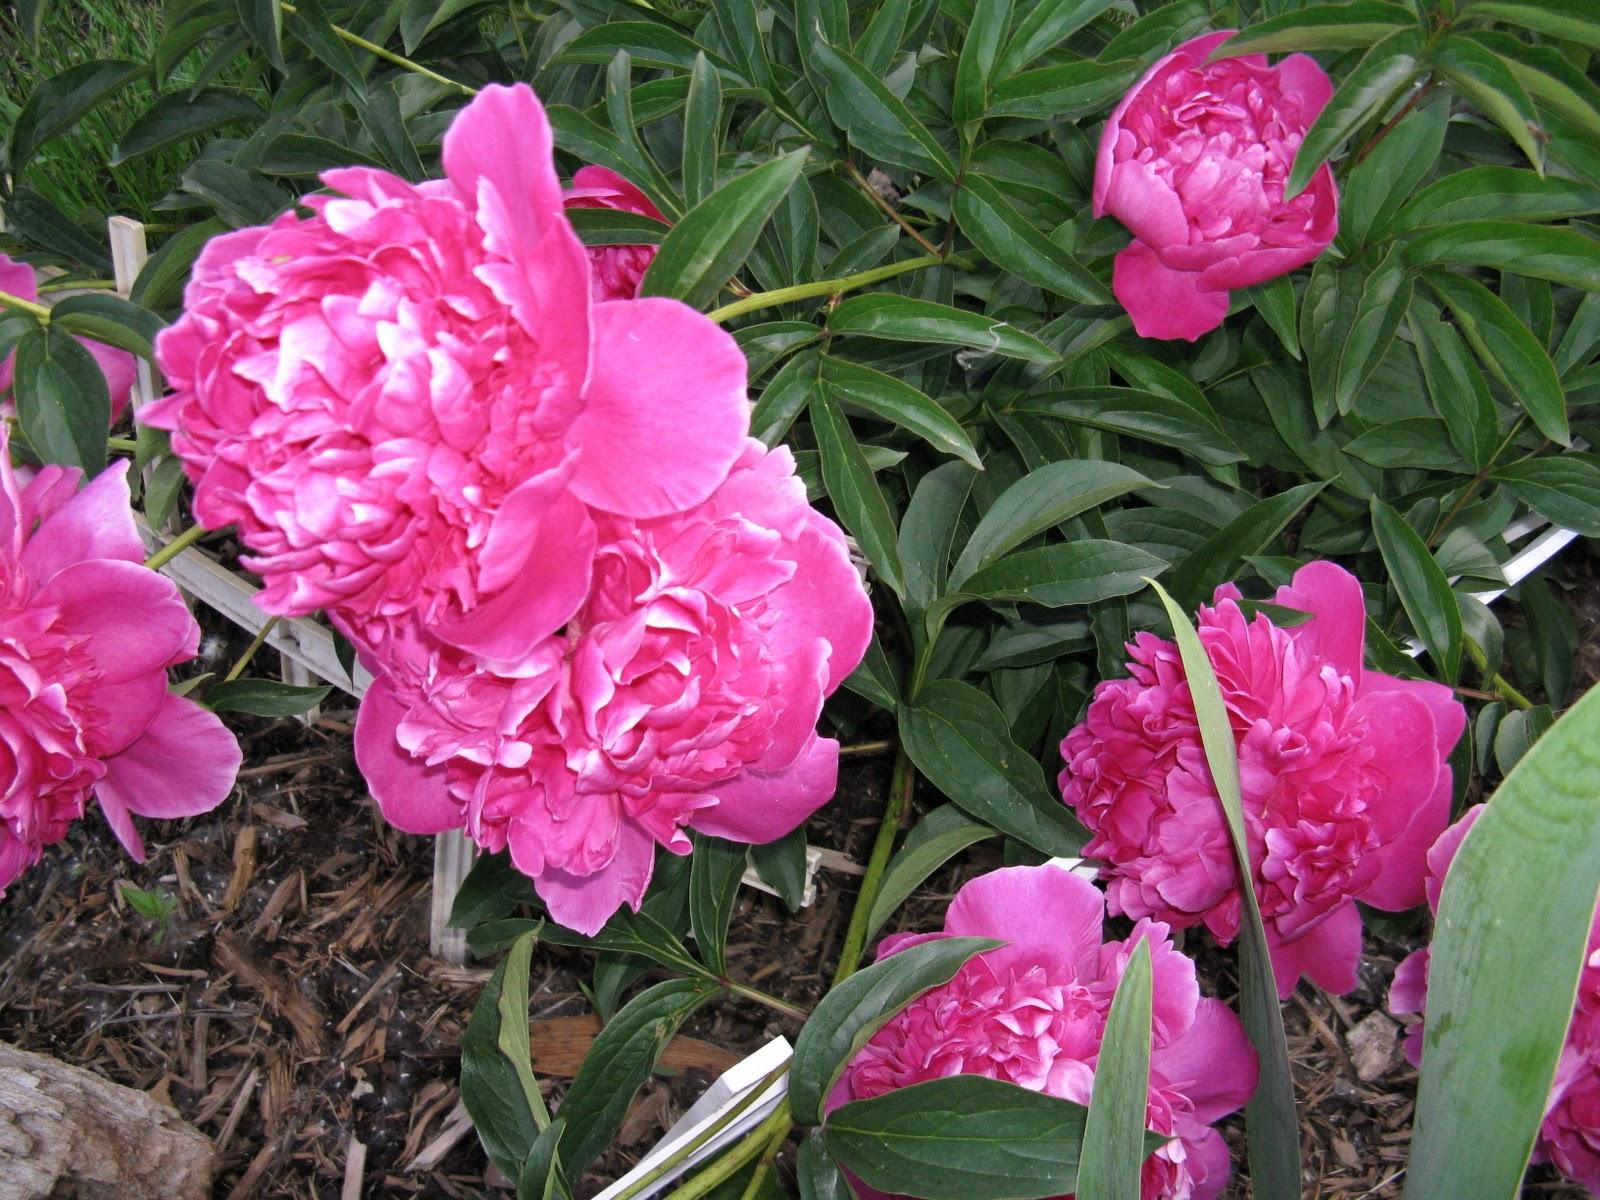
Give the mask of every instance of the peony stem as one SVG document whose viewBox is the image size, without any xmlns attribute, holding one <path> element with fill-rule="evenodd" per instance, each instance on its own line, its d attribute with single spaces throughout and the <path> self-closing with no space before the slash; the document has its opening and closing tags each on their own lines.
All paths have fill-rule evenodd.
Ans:
<svg viewBox="0 0 1600 1200">
<path fill-rule="evenodd" d="M 792 1122 L 786 1122 L 772 1133 L 740 1200 L 754 1200 L 761 1187 L 792 1127 Z"/>
<path fill-rule="evenodd" d="M 145 561 L 144 566 L 149 569 L 156 570 L 163 566 L 183 551 L 198 542 L 208 531 L 203 527 L 197 524 L 186 529 L 170 542 L 160 547 Z"/>
<path fill-rule="evenodd" d="M 331 31 L 339 38 L 385 61 L 440 84 L 458 91 L 470 97 L 479 94 L 477 89 L 433 71 L 380 45 L 362 37 L 338 25 L 330 25 Z M 291 3 L 283 2 L 279 5 L 285 14 L 298 15 L 298 9 Z"/>
<path fill-rule="evenodd" d="M 781 1131 L 785 1136 L 792 1123 L 788 1101 L 786 1096 L 774 1111 L 758 1127 L 706 1169 L 669 1194 L 666 1200 L 694 1200 L 705 1195 L 733 1176 L 743 1165 L 763 1152 L 769 1140 Z"/>
<path fill-rule="evenodd" d="M 837 278 L 811 282 L 754 294 L 714 310 L 708 315 L 712 321 L 723 322 L 752 311 L 801 300 L 833 296 L 908 272 L 942 264 L 948 260 L 936 254 L 930 254 Z"/>
<path fill-rule="evenodd" d="M 136 453 L 138 448 L 136 441 L 132 439 L 113 437 L 108 437 L 107 446 L 109 450 L 125 453 Z"/>
<path fill-rule="evenodd" d="M 763 1005 L 779 1013 L 803 1022 L 811 1015 L 807 1010 L 746 984 L 724 977 L 718 977 L 717 982 L 731 992 L 742 997 Z"/>
<path fill-rule="evenodd" d="M 50 310 L 46 306 L 0 290 L 0 307 L 17 310 L 30 314 L 42 322 L 48 323 Z"/>
<path fill-rule="evenodd" d="M 223 682 L 230 682 L 239 678 L 278 622 L 280 617 L 273 615 L 264 624 L 250 644 L 224 677 Z"/>
<path fill-rule="evenodd" d="M 884 739 L 841 746 L 839 751 L 840 757 L 865 756 L 871 756 L 894 750 L 895 742 L 889 739 Z"/>
<path fill-rule="evenodd" d="M 1485 651 L 1471 637 L 1462 639 L 1468 653 L 1483 676 L 1487 685 L 1491 687 L 1499 697 L 1516 708 L 1526 711 L 1534 707 L 1533 703 L 1513 685 L 1497 672 L 1490 671 Z"/>
<path fill-rule="evenodd" d="M 844 164 L 847 171 L 862 192 L 893 221 L 898 225 L 916 242 L 930 254 L 940 255 L 940 250 L 913 227 L 906 220 L 878 191 L 853 163 L 846 160 Z"/>
<path fill-rule="evenodd" d="M 836 987 L 855 972 L 865 947 L 870 913 L 879 892 L 896 837 L 908 818 L 915 781 L 915 771 L 902 743 L 897 749 L 888 801 L 865 871 L 830 987 Z"/>
</svg>

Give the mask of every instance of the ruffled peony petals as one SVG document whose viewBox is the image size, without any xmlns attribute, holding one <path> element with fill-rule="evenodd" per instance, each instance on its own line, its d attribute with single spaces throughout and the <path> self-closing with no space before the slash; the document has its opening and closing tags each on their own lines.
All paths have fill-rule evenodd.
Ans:
<svg viewBox="0 0 1600 1200">
<path fill-rule="evenodd" d="M 122 810 L 150 818 L 171 819 L 195 816 L 215 809 L 231 792 L 242 759 L 238 741 L 217 716 L 192 701 L 169 693 L 163 706 L 142 736 L 125 750 L 105 760 L 106 773 L 95 790 L 103 809 Z M 115 828 L 118 822 L 107 812 Z"/>
<path fill-rule="evenodd" d="M 398 725 L 405 715 L 405 707 L 395 696 L 390 681 L 381 676 L 374 681 L 361 700 L 354 733 L 355 758 L 371 794 L 387 821 L 405 832 L 429 835 L 460 827 L 465 819 L 460 806 L 449 795 L 443 766 L 426 766 L 401 748 L 397 736 Z"/>
<path fill-rule="evenodd" d="M 129 460 L 119 460 L 106 468 L 68 502 L 45 517 L 21 554 L 20 565 L 34 579 L 42 583 L 69 565 L 93 559 L 111 559 L 140 564 L 146 555 L 132 516 L 130 494 L 126 478 Z"/>
<path fill-rule="evenodd" d="M 593 936 L 601 930 L 614 913 L 624 905 L 637 913 L 653 873 L 654 843 L 648 835 L 625 819 L 619 831 L 615 855 L 609 863 L 593 874 L 574 875 L 555 867 L 548 867 L 533 880 L 535 889 L 555 922 L 586 936 Z"/>
<path fill-rule="evenodd" d="M 1270 924 L 1267 929 L 1269 950 L 1281 1000 L 1287 999 L 1303 974 L 1316 985 L 1334 994 L 1342 995 L 1354 989 L 1358 981 L 1357 972 L 1361 955 L 1361 917 L 1354 903 L 1346 900 L 1325 919 L 1293 941 L 1281 941 Z"/>
<path fill-rule="evenodd" d="M 771 774 L 752 769 L 715 789 L 716 806 L 696 810 L 688 824 L 703 834 L 754 844 L 764 844 L 789 834 L 834 796 L 837 786 L 839 744 L 836 740 L 813 736 L 805 748 L 782 770 Z"/>
<path fill-rule="evenodd" d="M 1226 293 L 1200 291 L 1198 273 L 1175 271 L 1163 265 L 1154 250 L 1137 239 L 1119 252 L 1114 261 L 1113 291 L 1132 319 L 1137 333 L 1142 337 L 1194 341 L 1219 326 L 1227 315 L 1229 301 Z"/>
<path fill-rule="evenodd" d="M 595 357 L 584 410 L 573 425 L 572 444 L 586 447 L 571 484 L 574 493 L 586 503 L 609 512 L 643 518 L 668 514 L 704 500 L 721 482 L 744 449 L 749 419 L 745 358 L 730 335 L 684 304 L 663 297 L 601 303 L 594 306 Z"/>
<path fill-rule="evenodd" d="M 49 582 L 35 594 L 35 604 L 56 609 L 63 627 L 73 636 L 84 639 L 81 651 L 94 662 L 102 681 L 116 683 L 165 669 L 168 665 L 194 657 L 198 648 L 199 628 L 171 580 L 138 564 L 111 559 L 92 559 L 71 565 L 51 576 Z"/>
<path fill-rule="evenodd" d="M 442 618 L 431 631 L 444 641 L 496 663 L 516 663 L 527 657 L 537 644 L 554 633 L 576 613 L 588 591 L 597 533 L 585 507 L 568 494 L 559 491 L 541 512 L 535 502 L 499 513 L 489 539 L 498 541 L 508 559 L 519 548 L 521 561 L 496 594 L 461 614 Z M 497 583 L 506 571 L 494 572 Z"/>
<path fill-rule="evenodd" d="M 957 893 L 946 912 L 945 931 L 953 936 L 977 936 L 1004 939 L 1009 946 L 990 954 L 1020 961 L 1045 958 L 1064 962 L 1081 975 L 1090 976 L 1097 968 L 1106 908 L 1101 893 L 1091 883 L 1060 867 L 1048 866 L 1001 868 L 968 881 Z"/>
</svg>

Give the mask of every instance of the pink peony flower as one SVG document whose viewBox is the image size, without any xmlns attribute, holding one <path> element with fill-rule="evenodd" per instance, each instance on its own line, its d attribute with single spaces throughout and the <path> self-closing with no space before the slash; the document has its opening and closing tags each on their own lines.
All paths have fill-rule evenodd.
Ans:
<svg viewBox="0 0 1600 1200">
<path fill-rule="evenodd" d="M 600 516 L 592 588 L 562 636 L 545 639 L 512 671 L 418 640 L 411 653 L 393 656 L 363 701 L 356 729 L 357 759 L 384 814 L 397 827 L 422 834 L 460 826 L 490 851 L 506 848 L 560 923 L 592 935 L 624 902 L 637 910 L 651 875 L 655 845 L 687 854 L 685 827 L 745 842 L 766 842 L 790 832 L 834 793 L 838 745 L 814 730 L 823 701 L 862 658 L 871 632 L 872 611 L 838 528 L 809 506 L 788 451 L 749 441 L 728 477 L 708 499 L 686 512 L 648 519 Z"/>
<path fill-rule="evenodd" d="M 1130 229 L 1135 240 L 1116 257 L 1112 287 L 1142 337 L 1194 340 L 1221 324 L 1228 310 L 1228 291 L 1264 282 L 1315 259 L 1336 234 L 1338 199 L 1330 167 L 1324 163 L 1305 190 L 1286 203 L 1283 189 L 1304 134 L 1333 92 L 1329 78 L 1309 56 L 1295 53 L 1270 68 L 1264 55 L 1248 55 L 1207 63 L 1207 59 L 1234 31 L 1220 31 L 1192 39 L 1155 63 L 1115 108 L 1104 129 L 1098 151 L 1093 197 L 1094 216 L 1112 214 Z"/>
<path fill-rule="evenodd" d="M 416 185 L 365 167 L 329 171 L 322 178 L 338 194 L 306 197 L 309 219 L 287 212 L 270 225 L 213 238 L 193 268 L 183 319 L 160 335 L 157 356 L 176 391 L 141 414 L 148 423 L 168 430 L 195 486 L 194 515 L 209 527 L 236 522 L 252 556 L 241 560 L 264 578 L 261 606 L 282 615 L 328 608 L 358 640 L 380 650 L 401 626 L 419 620 L 450 646 L 513 664 L 572 616 L 587 594 L 596 530 L 591 511 L 648 519 L 698 503 L 720 482 L 741 451 L 748 422 L 745 361 L 731 337 L 688 306 L 666 299 L 591 302 L 588 259 L 563 213 L 548 121 L 531 89 L 488 86 L 458 115 L 444 139 L 445 178 Z"/>
<path fill-rule="evenodd" d="M 0 893 L 81 815 L 92 792 L 117 837 L 136 860 L 143 861 L 143 847 L 131 814 L 160 818 L 192 816 L 215 808 L 230 792 L 241 757 L 237 742 L 215 715 L 168 691 L 166 668 L 194 657 L 200 633 L 173 583 L 142 565 L 144 554 L 132 517 L 124 459 L 79 490 L 79 471 L 47 465 L 23 485 L 10 463 L 7 433 L 0 423 Z"/>
<path fill-rule="evenodd" d="M 88 338 L 78 338 L 80 342 L 96 360 L 106 380 L 111 404 L 110 420 L 114 423 L 127 404 L 136 374 L 136 360 L 132 354 Z M 0 290 L 24 300 L 38 301 L 37 277 L 33 268 L 0 252 Z M 4 392 L 13 382 L 15 353 L 11 352 L 0 358 L 0 392 Z M 12 411 L 8 400 L 4 406 L 6 412 Z"/>
<path fill-rule="evenodd" d="M 644 193 L 628 180 L 608 168 L 597 165 L 585 165 L 574 174 L 572 187 L 564 192 L 565 208 L 601 208 L 642 215 L 667 225 L 667 219 Z M 637 298 L 643 276 L 655 257 L 658 247 L 650 244 L 588 247 L 593 298 L 597 301 Z"/>
<path fill-rule="evenodd" d="M 1314 615 L 1306 624 L 1281 629 L 1262 614 L 1247 622 L 1232 584 L 1218 589 L 1213 608 L 1200 608 L 1198 631 L 1220 683 L 1236 737 L 1251 863 L 1281 996 L 1288 996 L 1302 973 L 1333 993 L 1355 988 L 1362 928 L 1356 901 L 1400 911 L 1423 901 L 1424 852 L 1448 821 L 1452 781 L 1447 758 L 1465 726 L 1465 711 L 1445 685 L 1397 678 L 1363 668 L 1365 603 L 1356 578 L 1330 562 L 1303 566 L 1274 601 Z M 1155 917 L 1182 929 L 1202 922 L 1224 943 L 1235 937 L 1241 916 L 1238 876 L 1222 810 L 1209 774 L 1177 648 L 1172 642 L 1141 632 L 1130 646 L 1130 678 L 1101 682 L 1082 722 L 1063 739 L 1062 796 L 1095 835 L 1083 853 L 1104 860 L 1111 910 L 1136 918 Z"/>
<path fill-rule="evenodd" d="M 879 958 L 932 938 L 969 935 L 1003 939 L 1009 944 L 971 959 L 949 983 L 924 994 L 890 1020 L 850 1061 L 827 1102 L 829 1112 L 850 1100 L 869 1099 L 912 1084 L 958 1074 L 979 1075 L 1088 1105 L 1110 1003 L 1133 949 L 1147 940 L 1152 956 L 1152 1048 L 1147 1127 L 1173 1139 L 1147 1159 L 1142 1170 L 1142 1200 L 1210 1200 L 1220 1194 L 1231 1170 L 1226 1143 L 1211 1124 L 1244 1104 L 1255 1090 L 1257 1059 L 1238 1018 L 1220 1001 L 1200 996 L 1193 962 L 1172 948 L 1166 925 L 1142 920 L 1124 941 L 1103 942 L 1104 900 L 1095 886 L 1053 865 L 999 869 L 967 882 L 951 901 L 942 934 L 890 936 L 879 945 Z M 877 1194 L 856 1182 L 866 1200 Z"/>
<path fill-rule="evenodd" d="M 1580 974 L 1575 1006 L 1547 1102 L 1531 1161 L 1552 1163 L 1563 1176 L 1600 1196 L 1600 920 L 1595 920 L 1589 936 L 1584 967 Z M 1425 1008 L 1431 950 L 1425 947 L 1410 954 L 1397 968 L 1389 995 L 1389 1009 L 1398 1015 L 1421 1014 Z M 1478 804 L 1444 831 L 1428 852 L 1426 890 L 1429 907 L 1436 915 L 1445 876 L 1462 842 L 1486 805 Z M 1404 1050 L 1413 1067 L 1422 1065 L 1423 1025 L 1419 1020 L 1407 1029 Z"/>
</svg>

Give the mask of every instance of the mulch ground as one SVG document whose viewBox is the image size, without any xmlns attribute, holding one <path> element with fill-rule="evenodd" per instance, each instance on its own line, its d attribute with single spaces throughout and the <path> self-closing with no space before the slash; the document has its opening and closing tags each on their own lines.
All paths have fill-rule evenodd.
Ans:
<svg viewBox="0 0 1600 1200">
<path fill-rule="evenodd" d="M 159 1095 L 216 1142 L 221 1154 L 217 1200 L 509 1195 L 486 1162 L 458 1103 L 458 1046 L 487 969 L 449 965 L 426 954 L 431 844 L 385 827 L 367 800 L 350 752 L 350 710 L 334 706 L 314 725 L 246 720 L 237 724 L 247 762 L 234 799 L 213 815 L 184 823 L 145 823 L 149 862 L 133 865 L 96 818 L 81 823 L 0 901 L 0 1038 Z M 1301 986 L 1285 1009 L 1302 1117 L 1308 1200 L 1380 1200 L 1401 1197 L 1416 1086 L 1382 1002 L 1395 965 L 1425 931 L 1420 927 L 1369 938 L 1361 988 L 1341 999 Z M 744 889 L 730 933 L 730 970 L 797 1004 L 812 1005 L 821 993 L 848 918 L 856 878 L 837 866 L 820 872 L 817 903 L 793 915 L 770 897 Z M 580 1190 L 587 1195 L 629 1167 L 723 1067 L 796 1024 L 764 1008 L 731 999 L 706 1008 L 688 1025 L 677 1067 L 643 1088 L 618 1140 Z M 583 1047 L 583 956 L 541 947 L 531 983 L 535 1037 L 536 1067 L 553 1102 Z M 848 762 L 839 797 L 807 831 L 812 841 L 864 861 L 888 782 L 886 760 L 867 753 Z M 902 911 L 905 927 L 935 928 L 960 882 L 999 863 L 998 851 L 984 845 L 935 877 Z M 1585 687 L 1600 671 L 1600 592 L 1585 560 L 1574 604 L 1583 634 L 1577 684 Z M 1208 991 L 1234 999 L 1232 953 L 1198 947 Z M 176 903 L 166 922 L 141 915 L 121 892 L 126 885 L 168 896 Z M 1574 1198 L 1583 1194 L 1535 1170 L 1524 1195 Z M 224 665 L 238 646 L 212 645 Z M 1238 1120 L 1226 1127 L 1240 1161 Z"/>
</svg>

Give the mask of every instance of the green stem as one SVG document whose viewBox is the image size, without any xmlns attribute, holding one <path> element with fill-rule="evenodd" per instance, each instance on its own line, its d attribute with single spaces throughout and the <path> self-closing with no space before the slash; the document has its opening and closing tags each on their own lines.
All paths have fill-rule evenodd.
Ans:
<svg viewBox="0 0 1600 1200">
<path fill-rule="evenodd" d="M 763 1005 L 779 1013 L 803 1022 L 811 1015 L 807 1010 L 748 985 L 725 977 L 718 977 L 717 982 L 731 992 L 742 997 Z"/>
<path fill-rule="evenodd" d="M 846 276 L 813 282 L 757 293 L 714 310 L 708 315 L 713 321 L 724 322 L 753 311 L 796 301 L 837 295 L 912 271 L 939 265 L 948 260 L 935 254 L 929 254 Z"/>
<path fill-rule="evenodd" d="M 208 531 L 198 524 L 186 529 L 170 542 L 159 548 L 144 562 L 145 567 L 153 570 L 158 569 L 173 559 L 184 550 L 198 542 Z"/>
<path fill-rule="evenodd" d="M 137 443 L 134 439 L 130 439 L 115 437 L 108 437 L 107 444 L 109 450 L 127 453 L 136 453 L 138 448 Z"/>
<path fill-rule="evenodd" d="M 59 279 L 45 282 L 40 284 L 38 289 L 41 294 L 67 290 L 115 290 L 116 286 L 115 281 L 94 279 L 86 280 Z"/>
<path fill-rule="evenodd" d="M 280 617 L 274 615 L 266 621 L 250 644 L 224 677 L 223 682 L 230 682 L 239 678 L 278 622 Z"/>
<path fill-rule="evenodd" d="M 337 25 L 331 25 L 331 30 L 339 38 L 385 61 L 469 96 L 477 96 L 478 89 L 449 78 Z M 296 15 L 299 11 L 293 4 L 285 2 L 279 5 L 285 14 Z"/>
<path fill-rule="evenodd" d="M 703 1195 L 733 1175 L 746 1162 L 764 1149 L 765 1139 L 780 1127 L 786 1129 L 791 1124 L 786 1097 L 764 1122 L 725 1154 L 671 1193 L 667 1200 L 686 1200 Z M 735 1121 L 763 1095 L 774 1081 L 789 1069 L 787 1063 L 767 1075 L 749 1094 L 728 1110 L 712 1125 L 690 1140 L 618 1195 L 615 1200 L 627 1200 L 645 1190 L 699 1149 L 717 1133 Z"/>
<path fill-rule="evenodd" d="M 0 307 L 22 311 L 30 314 L 42 322 L 48 323 L 50 311 L 47 306 L 23 298 L 4 291 L 0 291 Z"/>
<path fill-rule="evenodd" d="M 741 1200 L 754 1200 L 758 1193 L 779 1152 L 789 1133 L 792 1121 L 778 1128 L 768 1140 L 766 1147 L 741 1196 Z"/>
<path fill-rule="evenodd" d="M 871 910 L 877 898 L 897 835 L 908 819 L 915 780 L 915 771 L 902 743 L 897 749 L 888 801 L 868 861 L 830 987 L 836 987 L 856 971 L 865 946 Z"/>
<path fill-rule="evenodd" d="M 1472 638 L 1464 638 L 1464 645 L 1488 686 L 1492 688 L 1499 697 L 1516 708 L 1526 711 L 1534 707 L 1533 703 L 1513 685 L 1497 672 L 1490 671 L 1485 651 Z"/>
</svg>

